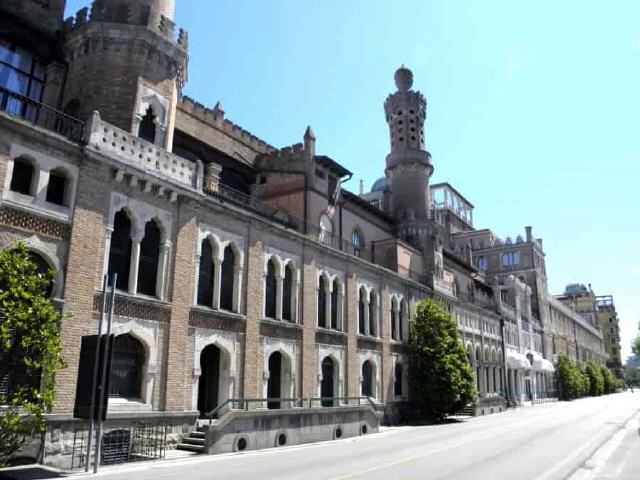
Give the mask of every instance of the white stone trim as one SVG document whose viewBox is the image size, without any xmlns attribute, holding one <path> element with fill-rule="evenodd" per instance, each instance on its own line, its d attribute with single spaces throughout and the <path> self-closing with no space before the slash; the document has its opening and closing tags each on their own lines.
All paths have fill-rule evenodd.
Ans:
<svg viewBox="0 0 640 480">
<path fill-rule="evenodd" d="M 263 361 L 263 398 L 268 398 L 269 362 L 269 358 L 274 352 L 279 351 L 288 362 L 289 371 L 284 373 L 281 378 L 281 397 L 285 398 L 288 397 L 293 398 L 297 397 L 297 377 L 298 355 L 299 347 L 297 341 L 264 336 L 262 339 Z"/>
<path fill-rule="evenodd" d="M 369 360 L 373 365 L 375 371 L 374 372 L 373 392 L 373 398 L 377 400 L 381 399 L 381 356 L 380 352 L 369 350 L 358 350 L 358 373 L 360 380 L 360 394 L 362 391 L 362 385 L 363 381 L 362 372 L 362 368 L 365 361 Z"/>
<path fill-rule="evenodd" d="M 334 397 L 344 397 L 346 389 L 345 382 L 346 358 L 346 351 L 344 347 L 334 345 L 316 344 L 317 360 L 317 396 L 321 398 L 322 370 L 322 362 L 326 357 L 330 357 L 334 363 Z"/>
</svg>

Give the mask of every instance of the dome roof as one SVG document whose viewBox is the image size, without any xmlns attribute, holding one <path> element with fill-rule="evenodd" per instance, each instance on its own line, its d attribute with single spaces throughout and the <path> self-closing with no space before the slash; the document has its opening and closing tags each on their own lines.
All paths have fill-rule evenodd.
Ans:
<svg viewBox="0 0 640 480">
<path fill-rule="evenodd" d="M 375 192 L 386 191 L 390 190 L 390 186 L 387 177 L 381 177 L 375 181 L 371 189 L 371 192 Z"/>
</svg>

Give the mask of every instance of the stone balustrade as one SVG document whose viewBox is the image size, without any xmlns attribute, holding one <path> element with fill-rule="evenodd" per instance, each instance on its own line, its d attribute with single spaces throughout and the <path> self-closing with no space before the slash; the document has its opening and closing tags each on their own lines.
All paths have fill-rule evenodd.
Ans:
<svg viewBox="0 0 640 480">
<path fill-rule="evenodd" d="M 434 274 L 433 279 L 434 290 L 439 291 L 437 292 L 443 293 L 452 297 L 455 297 L 455 290 L 453 282 L 448 282 Z"/>
<path fill-rule="evenodd" d="M 106 154 L 115 156 L 124 163 L 137 168 L 148 174 L 185 186 L 195 188 L 198 183 L 199 169 L 197 164 L 168 152 L 163 148 L 135 136 L 106 122 L 102 121 L 98 112 L 94 112 L 86 127 L 85 133 L 87 145 Z"/>
</svg>

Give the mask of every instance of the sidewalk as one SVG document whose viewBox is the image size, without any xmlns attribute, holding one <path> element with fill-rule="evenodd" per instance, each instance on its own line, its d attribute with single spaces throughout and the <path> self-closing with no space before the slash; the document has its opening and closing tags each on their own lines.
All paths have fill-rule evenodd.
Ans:
<svg viewBox="0 0 640 480">
<path fill-rule="evenodd" d="M 595 475 L 594 480 L 636 480 L 640 479 L 640 420 L 637 419 L 634 426 L 624 437 L 619 446 L 608 459 L 598 473 Z"/>
</svg>

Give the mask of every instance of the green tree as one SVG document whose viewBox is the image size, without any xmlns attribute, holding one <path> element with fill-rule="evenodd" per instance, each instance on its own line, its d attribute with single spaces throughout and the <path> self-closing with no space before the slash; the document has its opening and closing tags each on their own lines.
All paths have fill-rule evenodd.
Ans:
<svg viewBox="0 0 640 480">
<path fill-rule="evenodd" d="M 605 381 L 601 370 L 599 366 L 592 362 L 588 362 L 585 367 L 585 372 L 589 379 L 589 389 L 588 394 L 592 396 L 599 396 L 605 393 Z"/>
<path fill-rule="evenodd" d="M 442 305 L 432 300 L 424 300 L 418 304 L 416 314 L 411 323 L 411 334 L 409 340 L 409 355 L 410 361 L 409 374 L 412 389 L 411 397 L 417 408 L 425 413 L 434 421 L 442 421 L 447 415 L 458 412 L 475 399 L 475 382 L 473 370 L 468 360 L 465 348 L 460 341 L 457 325 L 450 315 Z"/>
<path fill-rule="evenodd" d="M 560 398 L 563 400 L 570 400 L 578 398 L 583 395 L 584 385 L 584 380 L 579 368 L 566 356 L 561 354 L 558 358 L 557 377 L 560 393 Z"/>
<path fill-rule="evenodd" d="M 11 455 L 30 439 L 44 430 L 43 414 L 51 408 L 54 398 L 54 377 L 56 370 L 63 366 L 59 328 L 61 315 L 48 297 L 48 289 L 52 281 L 52 272 L 38 273 L 37 265 L 32 259 L 26 245 L 20 243 L 14 248 L 0 251 L 0 378 L 8 386 L 0 397 L 0 405 L 4 405 L 0 419 L 0 463 L 5 465 Z"/>
<path fill-rule="evenodd" d="M 616 378 L 612 371 L 606 367 L 602 365 L 599 366 L 604 382 L 604 393 L 606 394 L 615 393 L 618 383 Z"/>
</svg>

